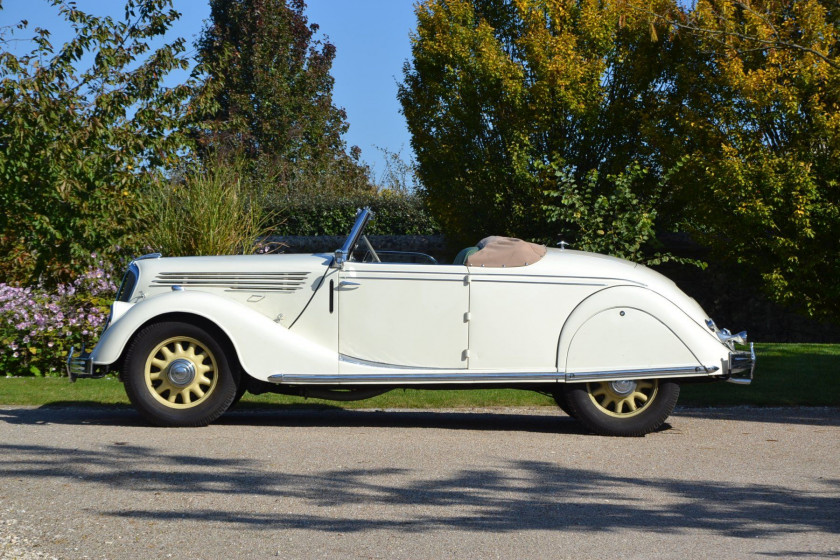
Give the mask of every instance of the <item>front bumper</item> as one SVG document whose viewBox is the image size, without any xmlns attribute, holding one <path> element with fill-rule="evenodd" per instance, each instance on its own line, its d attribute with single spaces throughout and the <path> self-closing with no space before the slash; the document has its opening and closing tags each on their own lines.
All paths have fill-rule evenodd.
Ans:
<svg viewBox="0 0 840 560">
<path fill-rule="evenodd" d="M 743 385 L 747 385 L 752 382 L 756 360 L 754 346 L 751 342 L 749 351 L 744 351 L 730 352 L 729 363 L 729 376 L 726 380 L 729 382 Z"/>
<path fill-rule="evenodd" d="M 104 377 L 107 373 L 107 368 L 95 368 L 91 356 L 91 352 L 86 352 L 84 344 L 78 354 L 74 354 L 74 347 L 71 347 L 66 363 L 66 368 L 70 381 L 74 382 L 79 378 L 99 378 Z"/>
</svg>

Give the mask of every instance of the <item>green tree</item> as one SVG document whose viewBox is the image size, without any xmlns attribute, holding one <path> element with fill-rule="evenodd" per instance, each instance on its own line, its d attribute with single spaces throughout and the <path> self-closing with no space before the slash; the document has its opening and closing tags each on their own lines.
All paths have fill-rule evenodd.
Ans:
<svg viewBox="0 0 840 560">
<path fill-rule="evenodd" d="M 561 212 L 568 219 L 558 220 L 557 210 L 572 198 L 546 196 L 575 185 L 588 185 L 592 196 L 610 197 L 616 186 L 612 179 L 623 174 L 634 177 L 634 194 L 647 206 L 660 195 L 656 176 L 632 171 L 631 165 L 652 166 L 650 149 L 642 140 L 661 103 L 661 90 L 669 55 L 665 25 L 648 16 L 628 9 L 621 4 L 591 1 L 493 0 L 428 0 L 417 6 L 418 25 L 412 48 L 413 61 L 405 69 L 405 79 L 399 94 L 412 136 L 420 180 L 432 210 L 447 232 L 467 242 L 488 231 L 535 238 L 576 240 L 567 227 L 576 222 L 584 229 L 601 230 L 586 222 L 591 215 Z M 625 231 L 629 245 L 637 244 L 639 232 Z M 654 2 L 661 10 L 675 9 L 671 1 Z"/>
<path fill-rule="evenodd" d="M 359 160 L 360 150 L 354 147 L 348 154 L 342 135 L 348 128 L 345 112 L 332 103 L 333 78 L 329 74 L 336 48 L 327 41 L 316 38 L 318 26 L 307 23 L 304 0 L 211 0 L 211 19 L 198 42 L 198 71 L 203 82 L 191 104 L 200 154 L 209 149 L 215 159 L 218 153 L 233 152 L 250 160 L 256 172 L 270 181 L 282 195 L 305 191 L 370 191 L 369 171 Z"/>
<path fill-rule="evenodd" d="M 190 92 L 188 87 L 163 88 L 162 81 L 171 70 L 187 67 L 182 39 L 151 51 L 148 42 L 164 34 L 178 16 L 168 0 L 128 0 L 123 20 L 96 17 L 78 10 L 73 3 L 56 0 L 49 2 L 72 27 L 75 37 L 55 50 L 45 29 L 36 29 L 31 52 L 18 57 L 5 50 L 0 53 L 0 186 L 0 281 L 64 280 L 84 271 L 94 253 L 106 256 L 131 243 L 136 228 L 136 201 L 140 191 L 161 174 L 161 170 L 173 162 L 184 143 L 177 131 L 184 102 Z M 14 29 L 6 28 L 2 43 L 27 29 L 25 21 Z"/>
<path fill-rule="evenodd" d="M 656 232 L 654 227 L 657 216 L 657 210 L 652 202 L 642 202 L 633 188 L 649 174 L 638 163 L 634 163 L 624 172 L 606 177 L 606 184 L 611 188 L 605 189 L 597 171 L 591 171 L 580 184 L 570 171 L 555 166 L 551 168 L 556 179 L 556 189 L 546 192 L 557 202 L 545 206 L 549 222 L 556 222 L 562 232 L 564 241 L 572 240 L 576 249 L 609 254 L 622 258 L 656 264 L 669 260 L 689 261 L 667 254 L 651 253 L 649 245 L 655 237 Z"/>
</svg>

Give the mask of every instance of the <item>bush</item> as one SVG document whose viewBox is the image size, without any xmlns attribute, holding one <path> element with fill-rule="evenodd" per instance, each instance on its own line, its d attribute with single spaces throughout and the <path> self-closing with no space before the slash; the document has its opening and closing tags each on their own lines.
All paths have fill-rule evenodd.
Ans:
<svg viewBox="0 0 840 560">
<path fill-rule="evenodd" d="M 47 289 L 42 285 L 19 287 L 0 283 L 0 338 L 2 345 L 0 352 L 0 367 L 7 376 L 26 375 L 45 376 L 59 376 L 64 374 L 64 362 L 71 346 L 80 348 L 83 343 L 90 347 L 107 320 L 110 302 L 115 298 L 116 284 L 101 260 L 97 267 L 91 267 L 83 274 L 70 283 L 60 284 L 54 289 Z"/>
<path fill-rule="evenodd" d="M 546 191 L 552 203 L 543 206 L 547 220 L 561 239 L 570 243 L 574 249 L 607 254 L 645 264 L 655 265 L 670 261 L 703 266 L 700 262 L 674 256 L 668 253 L 652 252 L 658 243 L 656 238 L 655 223 L 657 217 L 656 200 L 646 199 L 637 195 L 634 186 L 640 184 L 648 174 L 648 170 L 635 162 L 621 173 L 607 176 L 603 187 L 599 189 L 600 178 L 597 169 L 587 173 L 582 181 L 577 181 L 570 168 L 554 163 L 544 167 L 551 179 L 554 188 Z M 543 239 L 549 245 L 553 245 L 558 239 Z M 665 188 L 660 184 L 657 189 Z"/>
<path fill-rule="evenodd" d="M 284 221 L 272 228 L 273 235 L 294 235 L 309 236 L 332 235 L 337 236 L 346 235 L 350 226 L 353 222 L 358 208 L 370 206 L 376 215 L 366 232 L 370 235 L 434 235 L 440 233 L 440 228 L 428 212 L 422 200 L 418 196 L 387 190 L 365 195 L 357 195 L 341 197 L 334 195 L 316 195 L 288 200 L 275 201 L 271 206 Z"/>
</svg>

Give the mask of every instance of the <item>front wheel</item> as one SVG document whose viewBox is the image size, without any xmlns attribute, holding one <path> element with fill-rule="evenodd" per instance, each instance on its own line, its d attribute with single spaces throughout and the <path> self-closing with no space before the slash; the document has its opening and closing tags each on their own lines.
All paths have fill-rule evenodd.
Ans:
<svg viewBox="0 0 840 560">
<path fill-rule="evenodd" d="M 625 380 L 569 384 L 565 388 L 566 402 L 573 416 L 583 423 L 586 427 L 599 434 L 613 436 L 642 436 L 655 430 L 661 426 L 673 410 L 678 399 L 680 387 L 677 382 L 652 379 Z"/>
<path fill-rule="evenodd" d="M 128 397 L 140 414 L 151 423 L 161 426 L 188 427 L 204 426 L 215 420 L 229 408 L 237 393 L 237 380 L 234 376 L 225 353 L 218 341 L 205 330 L 195 324 L 180 322 L 165 322 L 150 325 L 141 330 L 132 341 L 124 360 L 123 379 Z"/>
</svg>

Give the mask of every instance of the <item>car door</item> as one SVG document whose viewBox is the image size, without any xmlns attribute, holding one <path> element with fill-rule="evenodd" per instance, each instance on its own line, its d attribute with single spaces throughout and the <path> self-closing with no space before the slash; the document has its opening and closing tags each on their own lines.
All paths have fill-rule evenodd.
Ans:
<svg viewBox="0 0 840 560">
<path fill-rule="evenodd" d="M 565 319 L 581 301 L 604 286 L 603 280 L 569 277 L 559 277 L 547 274 L 541 264 L 528 267 L 506 268 L 470 267 L 470 368 L 481 370 L 524 371 L 554 371 L 557 367 L 557 344 Z"/>
<path fill-rule="evenodd" d="M 339 315 L 339 351 L 342 358 L 382 365 L 419 368 L 467 369 L 469 290 L 466 266 L 395 263 L 369 263 L 348 261 L 342 264 L 336 289 Z"/>
</svg>

